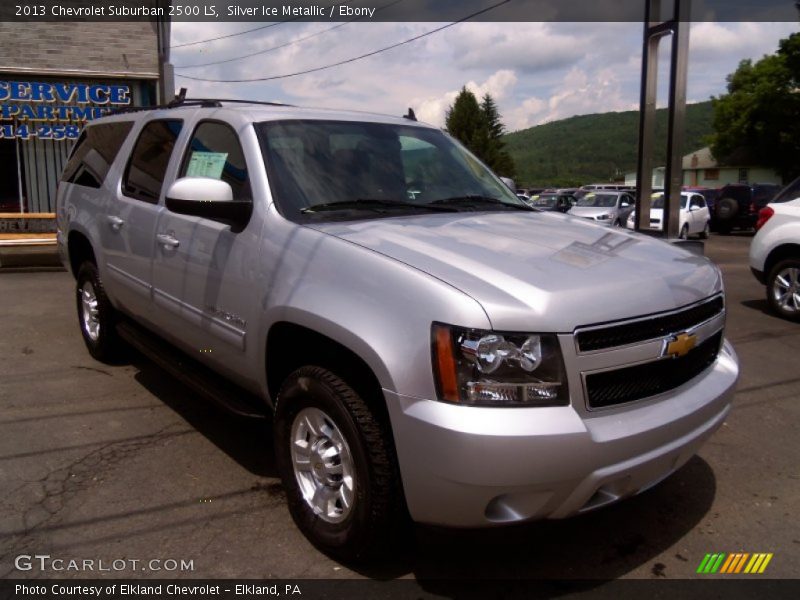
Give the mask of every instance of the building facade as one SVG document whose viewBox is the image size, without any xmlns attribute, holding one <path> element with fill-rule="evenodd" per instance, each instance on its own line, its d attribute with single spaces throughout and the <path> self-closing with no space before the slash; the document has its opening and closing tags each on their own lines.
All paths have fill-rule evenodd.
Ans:
<svg viewBox="0 0 800 600">
<path fill-rule="evenodd" d="M 155 22 L 46 22 L 14 23 L 2 22 L 0 26 L 0 213 L 50 213 L 54 211 L 55 188 L 72 144 L 88 121 L 121 106 L 156 104 L 159 76 L 159 25 Z"/>
<path fill-rule="evenodd" d="M 683 156 L 683 182 L 685 186 L 698 186 L 716 188 L 732 183 L 767 183 L 782 184 L 782 177 L 773 169 L 750 164 L 732 165 L 721 165 L 713 156 L 709 147 L 705 147 Z"/>
<path fill-rule="evenodd" d="M 705 147 L 683 156 L 682 161 L 683 186 L 718 188 L 731 183 L 767 183 L 782 184 L 782 177 L 773 169 L 752 164 L 730 165 L 721 165 L 713 156 L 709 147 Z M 659 167 L 653 170 L 652 186 L 655 187 L 664 187 L 665 167 Z M 636 186 L 637 174 L 633 172 L 626 174 L 625 181 L 626 185 Z"/>
</svg>

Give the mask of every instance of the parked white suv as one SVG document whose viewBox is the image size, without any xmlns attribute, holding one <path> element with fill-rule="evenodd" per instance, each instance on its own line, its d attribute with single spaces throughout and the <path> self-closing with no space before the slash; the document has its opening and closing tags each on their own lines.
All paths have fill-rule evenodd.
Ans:
<svg viewBox="0 0 800 600">
<path fill-rule="evenodd" d="M 710 213 L 704 196 L 698 193 L 682 192 L 679 216 L 679 237 L 686 240 L 689 235 L 697 234 L 703 239 L 708 239 L 710 231 Z M 663 191 L 652 195 L 652 202 L 650 212 L 650 229 L 661 231 L 663 227 L 664 197 Z M 630 229 L 635 229 L 635 223 L 636 215 L 634 210 L 628 218 L 626 226 Z"/>
<path fill-rule="evenodd" d="M 774 313 L 791 320 L 800 321 L 800 177 L 783 190 L 765 207 L 760 212 L 756 226 L 757 232 L 751 243 L 750 252 L 750 266 L 755 277 L 766 286 L 767 301 Z"/>
</svg>

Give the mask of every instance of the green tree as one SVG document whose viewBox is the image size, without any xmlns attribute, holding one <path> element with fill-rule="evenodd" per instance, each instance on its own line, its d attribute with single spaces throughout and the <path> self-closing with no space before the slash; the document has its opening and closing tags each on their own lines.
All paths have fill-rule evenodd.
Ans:
<svg viewBox="0 0 800 600">
<path fill-rule="evenodd" d="M 485 95 L 481 104 L 472 92 L 463 87 L 446 114 L 446 127 L 448 132 L 463 143 L 467 148 L 496 172 L 502 176 L 514 177 L 514 163 L 510 156 L 505 150 L 501 137 L 505 132 L 495 103 L 489 94 Z"/>
<path fill-rule="evenodd" d="M 496 104 L 490 94 L 486 93 L 482 98 L 481 107 L 487 133 L 487 151 L 486 162 L 494 171 L 504 176 L 513 177 L 516 171 L 514 161 L 505 148 L 505 144 L 502 138 L 506 132 Z"/>
<path fill-rule="evenodd" d="M 736 71 L 727 77 L 727 93 L 712 98 L 714 133 L 711 138 L 712 153 L 722 162 L 730 164 L 750 162 L 774 168 L 787 180 L 800 174 L 800 32 L 780 41 L 776 54 L 766 56 L 754 63 L 750 60 L 741 61 Z"/>
</svg>

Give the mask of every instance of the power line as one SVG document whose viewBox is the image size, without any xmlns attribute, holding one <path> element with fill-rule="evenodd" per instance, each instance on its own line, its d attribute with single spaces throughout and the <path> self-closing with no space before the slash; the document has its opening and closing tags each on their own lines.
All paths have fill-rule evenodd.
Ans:
<svg viewBox="0 0 800 600">
<path fill-rule="evenodd" d="M 339 28 L 364 18 L 364 14 L 355 18 L 338 24 L 334 26 L 311 34 L 285 43 L 262 50 L 233 58 L 205 63 L 200 64 L 176 66 L 175 69 L 184 69 L 211 66 L 228 63 L 264 54 L 286 47 L 302 42 Z M 376 12 L 404 1 L 405 0 L 393 0 L 393 1 L 375 9 Z"/>
<path fill-rule="evenodd" d="M 292 18 L 243 31 L 207 39 L 184 43 L 170 46 L 170 49 L 174 49 L 207 43 L 238 36 L 284 24 L 290 22 L 296 21 L 303 18 L 303 16 L 297 16 Z M 341 4 L 345 4 L 348 2 L 335 2 L 325 7 L 328 8 Z"/>
<path fill-rule="evenodd" d="M 186 79 L 197 81 L 220 83 L 236 83 L 259 82 L 281 79 L 317 72 L 338 66 L 355 62 L 362 59 L 376 55 L 381 53 L 415 41 L 444 30 L 494 9 L 512 0 L 502 0 L 502 1 L 443 26 L 400 42 L 371 52 L 334 63 L 297 72 L 288 74 L 264 77 L 245 79 L 218 79 L 195 77 L 176 73 L 176 76 Z"/>
</svg>

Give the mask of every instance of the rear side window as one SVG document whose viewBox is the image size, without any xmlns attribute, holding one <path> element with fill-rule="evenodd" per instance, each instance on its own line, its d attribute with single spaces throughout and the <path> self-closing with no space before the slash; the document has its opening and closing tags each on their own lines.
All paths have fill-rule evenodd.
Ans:
<svg viewBox="0 0 800 600">
<path fill-rule="evenodd" d="M 160 196 L 165 174 L 178 136 L 182 127 L 182 120 L 159 120 L 149 122 L 142 130 L 135 145 L 124 175 L 122 185 L 122 192 L 129 197 L 152 203 L 157 203 Z"/>
<path fill-rule="evenodd" d="M 227 182 L 232 188 L 234 200 L 251 200 L 251 194 L 245 158 L 237 135 L 231 127 L 220 122 L 204 121 L 197 126 L 190 142 L 180 173 L 180 177 L 209 177 Z"/>
<path fill-rule="evenodd" d="M 101 187 L 121 147 L 132 127 L 133 122 L 116 122 L 88 126 L 80 136 L 65 167 L 61 178 L 62 182 L 75 184 L 93 188 Z"/>
<path fill-rule="evenodd" d="M 771 202 L 778 203 L 786 202 L 800 198 L 800 176 L 787 186 L 779 193 L 775 197 Z"/>
<path fill-rule="evenodd" d="M 758 204 L 765 204 L 772 200 L 780 190 L 780 186 L 774 185 L 755 185 L 753 188 L 753 201 Z"/>
</svg>

